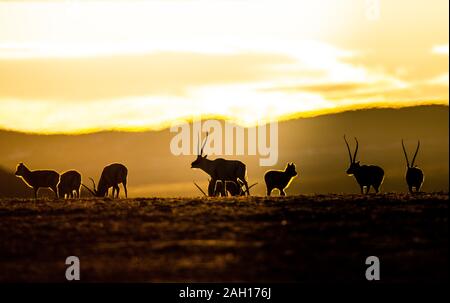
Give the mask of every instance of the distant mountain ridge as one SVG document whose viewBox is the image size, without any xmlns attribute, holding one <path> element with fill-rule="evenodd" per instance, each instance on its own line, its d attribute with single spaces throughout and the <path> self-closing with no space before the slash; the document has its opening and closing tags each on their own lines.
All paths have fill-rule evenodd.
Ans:
<svg viewBox="0 0 450 303">
<path fill-rule="evenodd" d="M 407 147 L 412 151 L 415 147 L 417 140 L 421 139 L 421 148 L 416 162 L 425 172 L 424 191 L 448 191 L 449 121 L 449 106 L 420 106 L 398 109 L 375 109 L 361 110 L 279 122 L 279 162 L 273 167 L 259 167 L 259 156 L 221 156 L 226 158 L 242 160 L 247 166 L 250 183 L 258 182 L 252 193 L 263 195 L 265 190 L 263 176 L 267 169 L 284 169 L 286 162 L 296 162 L 299 174 L 287 191 L 288 194 L 341 192 L 348 193 L 359 191 L 355 180 L 345 174 L 349 161 L 343 137 L 345 133 L 354 145 L 353 136 L 358 136 L 360 144 L 358 159 L 364 164 L 378 164 L 386 170 L 386 178 L 381 191 L 405 191 L 404 175 L 406 166 L 400 142 L 403 137 Z M 166 129 L 161 131 L 127 133 L 129 132 L 107 132 L 79 135 L 33 135 L 8 131 L 0 131 L 0 166 L 9 171 L 13 178 L 7 177 L 7 173 L 2 172 L 2 177 L 20 184 L 21 180 L 12 175 L 17 163 L 24 162 L 32 169 L 52 168 L 60 172 L 70 169 L 78 169 L 83 175 L 83 182 L 90 184 L 88 176 L 98 180 L 103 167 L 109 163 L 120 162 L 129 168 L 129 192 L 131 196 L 191 196 L 200 194 L 191 181 L 198 181 L 205 189 L 208 177 L 204 172 L 190 169 L 190 163 L 194 160 L 194 156 L 173 156 L 168 145 L 175 134 Z M 23 188 L 1 185 L 0 196 L 11 195 L 22 196 Z M 209 155 L 214 158 L 220 156 Z"/>
<path fill-rule="evenodd" d="M 24 198 L 32 196 L 32 189 L 25 185 L 23 181 L 15 176 L 13 172 L 8 171 L 0 167 L 0 198 L 7 197 L 13 197 Z"/>
</svg>

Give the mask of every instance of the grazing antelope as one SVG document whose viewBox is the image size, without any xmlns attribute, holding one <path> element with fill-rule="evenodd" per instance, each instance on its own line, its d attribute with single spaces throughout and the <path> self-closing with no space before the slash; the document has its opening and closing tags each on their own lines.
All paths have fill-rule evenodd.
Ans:
<svg viewBox="0 0 450 303">
<path fill-rule="evenodd" d="M 89 189 L 86 185 L 81 184 L 96 197 L 104 197 L 108 195 L 109 188 L 113 187 L 112 194 L 113 199 L 116 191 L 116 197 L 119 197 L 120 187 L 119 189 L 119 184 L 122 183 L 124 188 L 125 193 L 125 197 L 127 197 L 127 176 L 128 172 L 127 168 L 123 165 L 118 163 L 114 163 L 105 167 L 102 172 L 100 179 L 98 183 L 98 187 L 96 188 L 94 180 L 90 178 L 93 184 L 93 190 Z"/>
<path fill-rule="evenodd" d="M 361 190 L 361 194 L 364 194 L 363 188 L 366 187 L 366 194 L 368 194 L 370 190 L 370 186 L 373 186 L 377 194 L 379 191 L 379 189 L 384 179 L 384 171 L 381 167 L 373 165 L 360 165 L 360 161 L 355 161 L 357 155 L 359 144 L 357 139 L 355 136 L 356 146 L 355 151 L 352 159 L 352 157 L 349 145 L 344 134 L 344 139 L 347 146 L 348 151 L 350 159 L 350 165 L 346 172 L 350 176 L 354 176 L 359 185 Z"/>
<path fill-rule="evenodd" d="M 74 170 L 70 170 L 61 174 L 59 182 L 57 186 L 58 190 L 58 194 L 60 198 L 66 198 L 66 194 L 68 198 L 74 198 L 74 195 L 76 198 L 80 198 L 81 178 L 81 174 L 78 172 Z"/>
<path fill-rule="evenodd" d="M 225 181 L 225 189 L 223 188 L 224 184 L 220 180 L 214 181 L 210 180 L 209 182 L 208 189 L 208 196 L 217 196 L 223 192 L 224 191 L 225 191 L 225 195 L 228 195 L 228 193 L 232 196 L 238 196 L 246 193 L 242 193 L 242 187 L 240 190 L 236 182 L 232 181 Z"/>
<path fill-rule="evenodd" d="M 288 188 L 293 179 L 297 176 L 296 168 L 294 163 L 288 163 L 284 171 L 278 170 L 271 170 L 266 172 L 264 176 L 265 181 L 267 189 L 267 196 L 270 196 L 273 189 L 278 189 L 281 196 L 285 196 L 286 194 L 284 190 Z"/>
<path fill-rule="evenodd" d="M 217 181 L 221 181 L 224 185 L 227 180 L 228 181 L 237 182 L 241 181 L 245 188 L 245 193 L 250 196 L 249 188 L 248 184 L 246 180 L 246 165 L 240 161 L 234 160 L 228 160 L 221 158 L 216 159 L 212 160 L 207 159 L 207 155 L 203 155 L 203 151 L 208 138 L 208 132 L 203 145 L 198 153 L 196 160 L 191 163 L 191 168 L 198 168 L 202 170 L 208 174 L 211 178 L 211 182 L 215 185 Z M 221 190 L 222 196 L 226 196 L 225 186 L 223 186 Z"/>
<path fill-rule="evenodd" d="M 193 183 L 205 197 L 212 197 L 217 196 L 222 193 L 222 182 L 220 181 L 213 182 L 209 179 L 208 190 L 208 194 L 206 194 L 204 190 L 195 182 Z M 245 196 L 245 192 L 244 185 L 239 181 L 237 185 L 236 182 L 232 181 L 226 181 L 226 193 L 228 193 L 232 196 Z M 258 184 L 256 183 L 253 184 L 249 186 L 249 190 L 250 189 L 256 185 Z"/>
<path fill-rule="evenodd" d="M 422 170 L 416 166 L 414 165 L 417 154 L 419 150 L 420 145 L 420 141 L 418 141 L 417 147 L 411 163 L 411 165 L 409 162 L 406 150 L 402 138 L 402 146 L 404 154 L 406 159 L 407 167 L 406 176 L 406 180 L 410 193 L 413 193 L 413 188 L 415 188 L 417 193 L 418 192 L 419 192 L 424 180 L 424 175 Z"/>
<path fill-rule="evenodd" d="M 30 187 L 34 188 L 34 195 L 37 200 L 37 193 L 40 188 L 49 188 L 55 193 L 55 197 L 58 198 L 57 185 L 59 181 L 59 175 L 56 171 L 50 170 L 40 170 L 30 171 L 23 163 L 19 163 L 16 170 L 15 175 L 18 177 L 22 178 L 25 183 Z"/>
<path fill-rule="evenodd" d="M 211 180 L 209 180 L 208 189 L 208 193 L 207 195 L 195 181 L 194 184 L 203 194 L 205 196 L 213 197 L 218 196 L 219 193 L 222 193 L 223 189 L 223 185 L 222 181 L 217 181 L 215 182 Z M 244 195 L 245 193 L 242 188 L 242 184 L 240 190 L 237 184 L 233 181 L 226 181 L 225 186 L 226 186 L 225 191 L 226 195 L 228 192 L 231 196 L 235 196 Z"/>
<path fill-rule="evenodd" d="M 230 194 L 232 196 L 244 196 L 246 192 L 245 189 L 244 184 L 239 179 L 237 182 L 233 181 L 225 181 L 225 192 Z M 208 188 L 208 194 L 211 196 L 217 196 L 218 194 L 223 192 L 222 185 L 224 184 L 220 181 L 216 181 L 214 185 L 214 182 L 210 181 Z M 256 182 L 248 187 L 249 190 L 256 185 L 258 184 Z"/>
</svg>

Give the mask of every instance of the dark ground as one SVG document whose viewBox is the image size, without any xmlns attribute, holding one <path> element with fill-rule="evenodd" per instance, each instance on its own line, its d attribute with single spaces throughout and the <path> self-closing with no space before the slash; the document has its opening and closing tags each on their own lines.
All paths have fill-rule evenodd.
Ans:
<svg viewBox="0 0 450 303">
<path fill-rule="evenodd" d="M 355 282 L 365 280 L 365 258 L 374 254 L 381 259 L 381 280 L 385 282 L 435 282 L 448 281 L 448 193 L 412 195 L 392 194 L 364 197 L 357 195 L 324 195 L 277 198 L 256 197 L 237 199 L 166 199 L 150 198 L 119 200 L 106 199 L 69 201 L 0 199 L 0 281 L 65 281 L 66 257 L 74 254 L 81 259 L 81 281 L 183 282 L 228 281 L 275 282 Z"/>
</svg>

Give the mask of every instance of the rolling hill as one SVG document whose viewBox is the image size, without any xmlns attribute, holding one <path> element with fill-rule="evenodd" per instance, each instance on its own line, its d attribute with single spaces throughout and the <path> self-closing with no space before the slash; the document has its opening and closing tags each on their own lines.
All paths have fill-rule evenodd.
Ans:
<svg viewBox="0 0 450 303">
<path fill-rule="evenodd" d="M 247 164 L 249 183 L 259 182 L 252 193 L 263 196 L 265 188 L 263 177 L 265 171 L 270 168 L 283 169 L 288 161 L 296 163 L 299 175 L 287 190 L 288 194 L 326 193 L 332 192 L 345 193 L 358 192 L 358 186 L 353 178 L 346 176 L 345 171 L 348 165 L 348 154 L 342 137 L 345 133 L 350 138 L 357 135 L 360 143 L 358 158 L 363 163 L 381 165 L 385 170 L 386 176 L 382 191 L 406 191 L 404 177 L 406 166 L 400 142 L 404 138 L 410 153 L 413 153 L 418 139 L 421 139 L 421 148 L 416 162 L 426 174 L 423 191 L 448 191 L 448 168 L 449 142 L 448 123 L 449 112 L 447 106 L 420 106 L 398 109 L 376 109 L 353 111 L 310 118 L 291 120 L 279 123 L 279 143 L 278 163 L 273 167 L 259 167 L 260 156 L 225 156 L 243 161 Z M 8 131 L 0 131 L 0 155 L 1 179 L 0 196 L 22 196 L 31 195 L 12 174 L 18 162 L 23 162 L 33 169 L 51 168 L 60 171 L 76 169 L 82 173 L 84 182 L 89 182 L 88 177 L 99 178 L 102 168 L 109 163 L 118 162 L 124 163 L 129 169 L 129 192 L 131 197 L 144 196 L 195 196 L 200 194 L 191 181 L 197 180 L 205 189 L 208 177 L 204 172 L 190 169 L 190 164 L 196 156 L 173 156 L 169 147 L 171 139 L 176 135 L 168 130 L 130 133 L 124 132 L 106 132 L 78 135 L 42 135 L 26 134 Z M 209 155 L 213 159 L 219 156 Z"/>
</svg>

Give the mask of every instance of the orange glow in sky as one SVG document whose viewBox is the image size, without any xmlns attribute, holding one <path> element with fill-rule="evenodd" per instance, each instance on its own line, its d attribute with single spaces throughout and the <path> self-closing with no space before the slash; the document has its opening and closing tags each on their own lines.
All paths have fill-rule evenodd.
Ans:
<svg viewBox="0 0 450 303">
<path fill-rule="evenodd" d="M 80 1 L 14 1 L 0 2 L 0 128 L 19 131 L 45 133 L 77 133 L 111 129 L 130 130 L 161 129 L 178 120 L 200 115 L 214 116 L 233 120 L 244 125 L 252 125 L 262 120 L 275 120 L 377 106 L 396 107 L 424 104 L 448 104 L 448 21 L 449 1 L 443 0 L 427 1 L 423 0 L 369 1 L 362 0 L 278 1 L 259 0 L 233 1 L 226 0 Z"/>
</svg>

